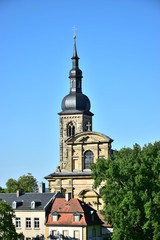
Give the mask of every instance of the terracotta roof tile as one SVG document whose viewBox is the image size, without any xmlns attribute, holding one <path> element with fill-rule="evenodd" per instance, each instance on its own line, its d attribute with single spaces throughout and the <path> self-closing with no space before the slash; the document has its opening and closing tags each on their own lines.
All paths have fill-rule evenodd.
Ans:
<svg viewBox="0 0 160 240">
<path fill-rule="evenodd" d="M 54 204 L 53 203 L 51 211 L 55 212 L 56 211 L 60 213 L 70 212 L 71 213 L 80 212 L 84 212 L 78 200 L 79 199 L 75 199 L 73 198 L 68 201 L 67 201 L 63 198 L 61 198 L 57 199 L 59 198 L 55 199 Z"/>
<path fill-rule="evenodd" d="M 47 225 L 51 225 L 58 226 L 62 225 L 69 226 L 85 226 L 87 225 L 85 219 L 84 214 L 82 214 L 79 222 L 74 222 L 74 217 L 72 213 L 61 213 L 59 216 L 58 220 L 57 222 L 53 222 L 52 219 L 51 213 L 50 215 L 49 213 L 48 222 L 47 220 Z"/>
<path fill-rule="evenodd" d="M 58 226 L 63 225 L 70 226 L 68 225 L 77 226 L 96 225 L 101 225 L 102 223 L 95 210 L 92 208 L 87 204 L 77 199 L 73 198 L 68 201 L 67 201 L 63 198 L 56 198 L 53 204 L 47 220 L 46 225 L 51 225 Z M 52 213 L 54 212 L 58 213 L 59 217 L 58 216 L 58 221 L 54 222 L 52 220 Z M 74 214 L 78 212 L 79 214 L 80 212 L 80 220 L 79 222 L 75 222 L 74 219 Z"/>
</svg>

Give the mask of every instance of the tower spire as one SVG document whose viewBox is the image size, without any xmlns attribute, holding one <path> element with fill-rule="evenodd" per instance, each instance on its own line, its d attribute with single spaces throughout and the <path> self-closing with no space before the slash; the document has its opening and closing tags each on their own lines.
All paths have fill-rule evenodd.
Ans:
<svg viewBox="0 0 160 240">
<path fill-rule="evenodd" d="M 75 32 L 73 36 L 74 40 L 74 46 L 73 57 L 71 58 L 72 60 L 72 69 L 79 69 L 79 58 L 77 53 L 76 42 L 76 37 Z"/>
<path fill-rule="evenodd" d="M 74 50 L 72 59 L 78 59 L 79 60 L 76 47 L 76 37 L 75 32 L 73 36 L 74 40 Z"/>
<path fill-rule="evenodd" d="M 75 32 L 73 37 L 74 39 L 74 44 L 73 57 L 71 58 L 72 60 L 72 68 L 69 73 L 70 83 L 70 92 L 77 92 L 81 93 L 82 91 L 82 72 L 79 68 L 79 58 L 77 53 L 76 42 L 76 37 Z"/>
</svg>

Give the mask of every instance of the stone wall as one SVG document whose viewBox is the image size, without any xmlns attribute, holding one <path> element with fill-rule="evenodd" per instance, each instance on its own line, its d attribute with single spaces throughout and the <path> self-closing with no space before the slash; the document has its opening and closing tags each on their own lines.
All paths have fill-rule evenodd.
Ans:
<svg viewBox="0 0 160 240">
<path fill-rule="evenodd" d="M 67 128 L 68 124 L 72 122 L 75 128 L 75 134 L 78 133 L 82 132 L 87 131 L 88 128 L 87 127 L 88 121 L 91 125 L 91 129 L 92 127 L 92 116 L 90 116 L 82 114 L 74 114 L 70 115 L 60 115 L 60 167 L 61 169 L 65 168 L 65 166 L 68 160 L 68 157 L 67 146 L 65 141 L 67 140 L 69 136 L 67 136 Z"/>
</svg>

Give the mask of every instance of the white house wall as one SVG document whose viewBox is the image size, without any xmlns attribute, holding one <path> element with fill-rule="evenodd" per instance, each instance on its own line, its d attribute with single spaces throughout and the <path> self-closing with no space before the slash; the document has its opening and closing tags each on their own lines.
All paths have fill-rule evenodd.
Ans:
<svg viewBox="0 0 160 240">
<path fill-rule="evenodd" d="M 32 211 L 33 212 L 27 211 L 20 212 L 16 211 L 15 214 L 17 218 L 21 218 L 21 228 L 16 228 L 16 232 L 19 233 L 23 233 L 26 239 L 26 237 L 33 239 L 32 238 L 32 237 L 36 237 L 38 235 L 45 235 L 45 224 L 44 226 L 45 218 L 45 212 L 43 211 Z M 31 227 L 30 229 L 26 229 L 26 218 L 31 218 Z M 39 229 L 35 229 L 34 226 L 34 218 L 39 218 Z M 14 221 L 13 219 L 14 223 L 15 223 L 15 218 Z"/>
</svg>

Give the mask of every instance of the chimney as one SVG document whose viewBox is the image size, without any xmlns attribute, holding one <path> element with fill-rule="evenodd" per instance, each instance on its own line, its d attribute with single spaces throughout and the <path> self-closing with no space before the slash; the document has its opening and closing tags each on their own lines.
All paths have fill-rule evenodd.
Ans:
<svg viewBox="0 0 160 240">
<path fill-rule="evenodd" d="M 39 193 L 44 193 L 45 191 L 45 183 L 41 182 L 40 184 L 39 182 Z"/>
<path fill-rule="evenodd" d="M 71 193 L 65 193 L 65 200 L 68 202 L 71 198 Z"/>
<path fill-rule="evenodd" d="M 21 196 L 21 194 L 22 194 L 20 190 L 17 190 L 16 193 L 17 198 Z"/>
</svg>

